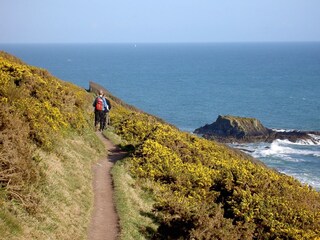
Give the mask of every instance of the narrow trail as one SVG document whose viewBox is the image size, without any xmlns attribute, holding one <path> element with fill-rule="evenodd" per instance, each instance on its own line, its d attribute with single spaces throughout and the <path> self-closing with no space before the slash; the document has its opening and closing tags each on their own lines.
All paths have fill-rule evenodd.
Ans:
<svg viewBox="0 0 320 240">
<path fill-rule="evenodd" d="M 95 164 L 92 169 L 94 177 L 93 178 L 94 200 L 94 207 L 91 218 L 91 221 L 88 232 L 88 240 L 116 240 L 119 233 L 118 222 L 118 217 L 116 213 L 113 198 L 113 191 L 112 180 L 110 171 L 113 165 L 116 161 L 125 157 L 126 153 L 122 151 L 109 140 L 104 137 L 99 131 L 96 135 L 102 140 L 105 145 L 108 155 Z"/>
</svg>

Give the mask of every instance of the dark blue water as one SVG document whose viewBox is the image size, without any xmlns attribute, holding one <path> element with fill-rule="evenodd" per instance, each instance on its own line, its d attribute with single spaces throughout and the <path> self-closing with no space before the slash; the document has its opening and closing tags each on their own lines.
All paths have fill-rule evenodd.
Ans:
<svg viewBox="0 0 320 240">
<path fill-rule="evenodd" d="M 0 49 L 4 50 L 20 58 L 29 64 L 48 69 L 53 75 L 86 88 L 90 80 L 100 83 L 115 95 L 145 111 L 158 116 L 184 130 L 191 131 L 205 124 L 215 121 L 218 115 L 233 115 L 258 118 L 266 127 L 279 129 L 320 130 L 320 43 L 218 43 L 216 44 L 111 44 L 75 45 L 0 45 Z M 275 142 L 271 145 L 250 145 L 246 147 L 254 150 L 253 155 L 263 160 L 269 165 L 289 174 L 320 189 L 320 145 L 308 143 L 292 144 L 285 142 Z"/>
</svg>

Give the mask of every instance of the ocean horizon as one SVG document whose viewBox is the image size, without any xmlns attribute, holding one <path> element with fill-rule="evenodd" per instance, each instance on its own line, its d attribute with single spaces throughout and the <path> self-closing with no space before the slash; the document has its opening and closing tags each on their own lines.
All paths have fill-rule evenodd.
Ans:
<svg viewBox="0 0 320 240">
<path fill-rule="evenodd" d="M 299 130 L 320 131 L 320 42 L 271 42 L 257 43 L 241 42 L 239 43 L 164 43 L 158 44 L 148 43 L 92 44 L 0 44 L 0 49 L 18 57 L 28 64 L 44 68 L 60 79 L 71 82 L 87 89 L 90 81 L 96 82 L 108 89 L 111 93 L 128 103 L 159 117 L 185 131 L 191 132 L 198 127 L 214 122 L 219 115 L 231 115 L 257 118 L 268 128 L 283 130 Z M 301 142 L 293 143 L 283 140 L 278 140 L 270 143 L 235 145 L 234 147 L 244 148 L 250 151 L 252 155 L 274 168 L 320 190 L 320 137 L 315 135 L 316 143 Z"/>
</svg>

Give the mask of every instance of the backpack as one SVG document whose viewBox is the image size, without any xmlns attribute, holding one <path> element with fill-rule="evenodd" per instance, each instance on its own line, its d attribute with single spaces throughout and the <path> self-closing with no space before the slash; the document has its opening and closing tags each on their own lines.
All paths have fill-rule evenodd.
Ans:
<svg viewBox="0 0 320 240">
<path fill-rule="evenodd" d="M 95 109 L 101 111 L 103 110 L 103 104 L 104 106 L 102 98 L 98 97 L 96 100 L 96 102 Z"/>
</svg>

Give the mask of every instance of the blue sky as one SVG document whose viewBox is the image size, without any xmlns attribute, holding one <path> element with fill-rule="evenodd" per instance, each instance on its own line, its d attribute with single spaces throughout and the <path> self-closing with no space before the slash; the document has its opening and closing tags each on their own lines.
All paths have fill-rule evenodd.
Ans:
<svg viewBox="0 0 320 240">
<path fill-rule="evenodd" d="M 115 0 L 111 1 L 107 0 L 0 0 L 0 43 L 120 43 L 127 42 L 131 43 L 150 42 L 249 42 L 282 41 L 320 41 L 320 0 L 172 0 Z"/>
</svg>

